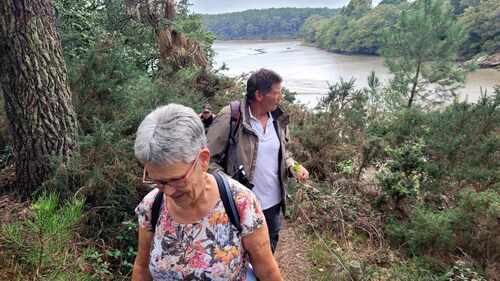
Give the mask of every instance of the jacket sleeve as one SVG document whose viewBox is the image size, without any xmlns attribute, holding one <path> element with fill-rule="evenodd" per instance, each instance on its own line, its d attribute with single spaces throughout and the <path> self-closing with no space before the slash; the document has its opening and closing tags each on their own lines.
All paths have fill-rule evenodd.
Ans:
<svg viewBox="0 0 500 281">
<path fill-rule="evenodd" d="M 284 151 L 284 156 L 287 173 L 288 177 L 293 177 L 292 171 L 292 167 L 293 167 L 296 161 L 293 158 L 293 156 L 291 152 L 285 147 Z M 288 125 L 286 125 L 283 129 L 283 133 L 285 146 L 288 144 L 290 138 Z"/>
<path fill-rule="evenodd" d="M 211 158 L 209 170 L 219 169 L 223 171 L 226 170 L 221 165 L 225 154 L 229 136 L 230 124 L 230 107 L 226 105 L 217 115 L 217 116 L 208 130 L 207 135 L 208 148 L 209 148 L 211 154 Z"/>
</svg>

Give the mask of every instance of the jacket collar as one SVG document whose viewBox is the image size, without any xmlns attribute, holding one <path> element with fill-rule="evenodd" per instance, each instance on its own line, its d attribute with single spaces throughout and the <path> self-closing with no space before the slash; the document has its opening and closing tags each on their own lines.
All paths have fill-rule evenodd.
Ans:
<svg viewBox="0 0 500 281">
<path fill-rule="evenodd" d="M 240 107 L 241 113 L 241 119 L 242 117 L 241 123 L 248 129 L 252 130 L 250 120 L 250 110 L 248 101 L 246 97 L 246 96 L 242 99 Z M 276 110 L 272 111 L 271 114 L 274 120 L 276 121 L 283 127 L 287 126 L 289 122 L 289 117 L 288 113 L 284 112 L 279 105 Z"/>
</svg>

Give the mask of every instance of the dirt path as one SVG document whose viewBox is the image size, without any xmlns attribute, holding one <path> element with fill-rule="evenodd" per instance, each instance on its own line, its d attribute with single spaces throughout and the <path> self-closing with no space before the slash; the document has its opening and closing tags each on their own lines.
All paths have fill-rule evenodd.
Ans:
<svg viewBox="0 0 500 281">
<path fill-rule="evenodd" d="M 278 245 L 277 251 L 275 255 L 279 265 L 284 280 L 289 281 L 307 281 L 312 280 L 310 277 L 310 270 L 312 266 L 311 262 L 308 260 L 306 242 L 297 235 L 294 231 L 294 227 L 290 222 L 285 222 L 283 230 L 280 233 L 280 239 Z"/>
</svg>

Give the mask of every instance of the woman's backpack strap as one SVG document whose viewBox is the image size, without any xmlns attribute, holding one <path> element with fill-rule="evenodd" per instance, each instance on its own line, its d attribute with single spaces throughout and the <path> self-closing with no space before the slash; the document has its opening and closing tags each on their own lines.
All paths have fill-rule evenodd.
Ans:
<svg viewBox="0 0 500 281">
<path fill-rule="evenodd" d="M 217 170 L 213 174 L 216 180 L 218 187 L 220 196 L 224 206 L 226 212 L 228 216 L 230 221 L 238 230 L 241 234 L 242 228 L 238 211 L 235 204 L 233 196 L 231 192 L 229 183 L 225 177 L 221 172 Z"/>
<path fill-rule="evenodd" d="M 230 221 L 238 230 L 240 233 L 242 230 L 239 214 L 231 192 L 229 183 L 225 177 L 221 172 L 217 170 L 213 174 L 216 180 L 219 191 L 220 197 Z M 159 219 L 161 207 L 163 202 L 163 192 L 158 192 L 155 197 L 152 208 L 151 215 L 151 219 L 152 231 L 154 234 Z"/>
<path fill-rule="evenodd" d="M 152 206 L 151 215 L 151 220 L 152 230 L 150 230 L 154 233 L 156 229 L 156 227 L 160 214 L 160 210 L 163 202 L 163 198 L 164 196 L 163 192 L 159 191 L 156 195 Z"/>
</svg>

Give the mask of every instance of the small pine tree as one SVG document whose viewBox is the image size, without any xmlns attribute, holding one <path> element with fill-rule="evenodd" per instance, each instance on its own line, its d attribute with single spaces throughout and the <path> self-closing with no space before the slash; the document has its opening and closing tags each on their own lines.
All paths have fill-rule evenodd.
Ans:
<svg viewBox="0 0 500 281">
<path fill-rule="evenodd" d="M 421 0 L 414 3 L 408 11 L 403 11 L 396 25 L 384 32 L 382 54 L 390 70 L 395 76 L 392 82 L 392 90 L 405 97 L 407 101 L 407 107 L 411 107 L 418 98 L 424 98 L 432 92 L 428 91 L 426 95 L 422 93 L 428 84 L 434 83 L 435 94 L 451 93 L 463 84 L 464 76 L 462 71 L 456 67 L 455 62 L 459 48 L 466 37 L 462 27 L 457 23 L 453 16 L 451 6 L 444 1 L 432 0 Z"/>
</svg>

